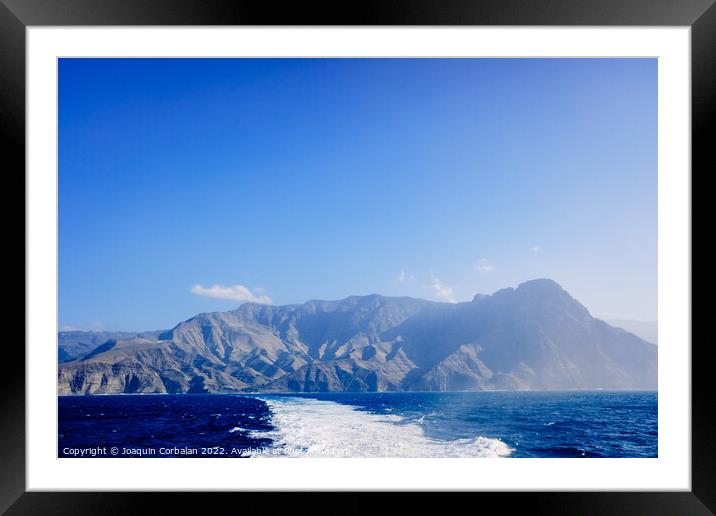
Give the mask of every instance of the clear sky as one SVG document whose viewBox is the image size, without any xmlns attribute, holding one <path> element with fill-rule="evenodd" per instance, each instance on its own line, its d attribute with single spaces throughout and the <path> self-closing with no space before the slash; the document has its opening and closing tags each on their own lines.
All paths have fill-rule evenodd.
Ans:
<svg viewBox="0 0 716 516">
<path fill-rule="evenodd" d="M 167 328 L 199 312 L 231 309 L 244 300 L 285 304 L 374 293 L 459 302 L 534 278 L 552 277 L 599 318 L 657 319 L 657 63 L 655 59 L 61 59 L 59 66 L 59 319 L 61 328 L 144 330 Z"/>
</svg>

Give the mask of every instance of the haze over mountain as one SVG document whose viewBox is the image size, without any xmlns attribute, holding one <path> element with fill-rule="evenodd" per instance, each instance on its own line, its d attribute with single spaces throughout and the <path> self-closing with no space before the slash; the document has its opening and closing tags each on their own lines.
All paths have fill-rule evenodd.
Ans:
<svg viewBox="0 0 716 516">
<path fill-rule="evenodd" d="M 658 345 L 658 325 L 657 321 L 641 321 L 625 319 L 609 319 L 605 321 L 615 327 L 621 328 L 632 333 L 653 344 Z"/>
<path fill-rule="evenodd" d="M 657 348 L 633 334 L 592 317 L 588 310 L 552 280 L 538 279 L 462 303 L 441 303 L 405 297 L 353 296 L 337 301 L 309 301 L 303 304 L 280 306 L 247 303 L 230 312 L 201 313 L 167 331 L 127 336 L 114 336 L 76 359 L 59 365 L 58 386 L 59 394 L 201 392 L 355 391 L 535 389 L 657 389 Z"/>
</svg>

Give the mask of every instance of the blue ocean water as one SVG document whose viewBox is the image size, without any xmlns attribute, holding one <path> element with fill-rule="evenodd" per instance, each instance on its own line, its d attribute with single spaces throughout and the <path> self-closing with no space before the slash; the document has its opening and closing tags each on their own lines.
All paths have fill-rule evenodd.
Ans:
<svg viewBox="0 0 716 516">
<path fill-rule="evenodd" d="M 658 408 L 656 392 L 607 392 L 603 391 L 533 392 L 482 391 L 451 393 L 404 392 L 398 393 L 339 393 L 228 395 L 134 395 L 64 396 L 58 398 L 58 456 L 63 457 L 186 457 L 339 456 L 392 457 L 656 457 L 658 449 L 657 420 Z"/>
</svg>

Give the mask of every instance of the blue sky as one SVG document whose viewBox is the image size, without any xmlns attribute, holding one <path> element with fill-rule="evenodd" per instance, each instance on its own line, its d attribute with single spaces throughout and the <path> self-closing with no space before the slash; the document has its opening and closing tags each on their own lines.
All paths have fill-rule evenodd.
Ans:
<svg viewBox="0 0 716 516">
<path fill-rule="evenodd" d="M 374 293 L 459 302 L 534 278 L 548 277 L 557 281 L 599 318 L 657 319 L 657 62 L 653 59 L 61 59 L 59 66 L 59 319 L 61 327 L 143 330 L 166 328 L 199 312 L 231 309 L 246 299 L 283 304 Z"/>
</svg>

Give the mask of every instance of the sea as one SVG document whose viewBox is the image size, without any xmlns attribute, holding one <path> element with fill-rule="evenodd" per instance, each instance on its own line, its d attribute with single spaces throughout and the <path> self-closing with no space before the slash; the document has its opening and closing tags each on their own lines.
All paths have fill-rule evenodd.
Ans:
<svg viewBox="0 0 716 516">
<path fill-rule="evenodd" d="M 658 457 L 658 405 L 656 392 L 560 391 L 481 391 L 477 392 L 403 392 L 279 394 L 187 394 L 59 396 L 58 401 L 58 456 L 65 458 L 160 457 L 197 458 L 421 457 L 550 458 L 637 458 Z"/>
</svg>

